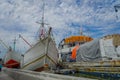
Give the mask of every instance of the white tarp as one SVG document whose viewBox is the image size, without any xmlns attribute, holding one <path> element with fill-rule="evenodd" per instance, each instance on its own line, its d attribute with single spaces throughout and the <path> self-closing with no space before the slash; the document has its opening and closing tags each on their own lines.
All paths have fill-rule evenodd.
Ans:
<svg viewBox="0 0 120 80">
<path fill-rule="evenodd" d="M 101 40 L 95 39 L 97 40 L 94 40 L 90 42 L 84 44 L 80 46 L 80 47 L 77 52 L 77 56 L 76 60 L 77 62 L 82 61 L 96 61 L 105 60 L 109 60 L 114 58 L 118 58 L 120 54 L 120 49 L 119 45 L 116 49 L 113 44 L 113 39 L 106 39 L 108 40 L 100 39 Z"/>
</svg>

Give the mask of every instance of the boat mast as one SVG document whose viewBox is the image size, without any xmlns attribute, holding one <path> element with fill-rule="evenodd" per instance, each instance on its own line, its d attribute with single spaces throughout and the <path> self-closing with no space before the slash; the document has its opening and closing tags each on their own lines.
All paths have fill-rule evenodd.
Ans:
<svg viewBox="0 0 120 80">
<path fill-rule="evenodd" d="M 40 34 L 39 32 L 39 38 L 40 40 L 44 38 L 45 34 L 44 25 L 45 25 L 44 20 L 44 9 L 45 5 L 44 0 L 41 1 L 43 2 L 42 9 L 42 21 L 40 22 L 36 22 L 41 25 L 39 30 Z"/>
<path fill-rule="evenodd" d="M 40 23 L 42 28 L 45 28 L 44 27 L 44 23 L 45 25 L 44 20 L 44 11 L 45 5 L 44 0 L 41 1 L 43 1 L 42 10 L 43 11 L 42 14 L 42 22 Z M 48 47 L 48 40 L 47 43 L 45 45 L 45 55 L 44 64 L 48 63 L 47 62 L 47 56 L 46 58 L 47 55 L 48 50 L 47 52 L 48 48 L 47 50 Z M 40 34 L 39 38 L 42 39 L 43 31 L 43 29 L 39 31 L 42 31 Z"/>
<path fill-rule="evenodd" d="M 43 4 L 42 11 L 43 9 L 42 17 L 42 21 L 41 26 L 44 27 L 44 7 L 45 5 L 44 0 L 43 0 Z"/>
<path fill-rule="evenodd" d="M 47 64 L 48 51 L 49 44 L 50 40 L 50 37 L 52 28 L 50 27 L 48 31 L 47 32 L 47 38 L 45 46 L 45 55 L 44 64 Z M 44 21 L 44 13 L 45 5 L 44 0 L 43 0 L 43 4 L 42 9 L 43 10 L 42 17 L 41 27 L 44 28 L 45 28 L 44 25 L 46 24 L 47 25 Z M 42 38 L 40 34 L 40 40 Z"/>
<path fill-rule="evenodd" d="M 16 42 L 16 38 L 15 38 L 13 43 L 14 45 L 13 44 L 13 49 L 15 52 Z"/>
</svg>

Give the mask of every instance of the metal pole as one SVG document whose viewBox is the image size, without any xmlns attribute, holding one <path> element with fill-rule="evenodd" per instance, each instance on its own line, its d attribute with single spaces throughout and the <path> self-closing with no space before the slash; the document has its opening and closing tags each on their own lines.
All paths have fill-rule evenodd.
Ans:
<svg viewBox="0 0 120 80">
<path fill-rule="evenodd" d="M 29 43 L 19 34 L 19 38 L 20 37 L 31 47 L 33 46 Z"/>
</svg>

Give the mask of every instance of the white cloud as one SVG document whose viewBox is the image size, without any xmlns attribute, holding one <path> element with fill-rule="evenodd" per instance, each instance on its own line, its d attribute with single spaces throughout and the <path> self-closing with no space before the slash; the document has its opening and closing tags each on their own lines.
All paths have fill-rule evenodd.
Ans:
<svg viewBox="0 0 120 80">
<path fill-rule="evenodd" d="M 49 24 L 49 25 L 53 27 L 54 35 L 57 45 L 62 39 L 71 35 L 79 35 L 79 28 L 82 24 L 82 26 L 85 32 L 83 33 L 86 35 L 88 35 L 94 37 L 100 37 L 111 32 L 112 33 L 110 34 L 115 33 L 115 31 L 111 31 L 112 30 L 117 28 L 117 32 L 120 33 L 119 26 L 119 22 L 116 22 L 116 14 L 114 11 L 114 5 L 120 3 L 120 1 L 118 0 L 78 0 L 78 2 L 76 3 L 77 0 L 44 0 L 45 4 L 45 22 Z M 40 25 L 35 22 L 41 20 L 42 12 L 42 0 L 0 0 L 0 37 L 8 44 L 10 44 L 14 38 L 20 34 L 20 33 L 31 43 L 35 43 L 35 38 L 32 36 L 37 36 L 37 32 L 39 28 Z M 20 40 L 18 45 L 19 49 L 20 49 L 23 44 L 26 44 Z M 78 27 L 71 25 L 71 23 L 78 24 Z M 93 29 L 96 29 L 97 32 L 93 32 Z M 10 36 L 9 38 L 5 36 Z"/>
</svg>

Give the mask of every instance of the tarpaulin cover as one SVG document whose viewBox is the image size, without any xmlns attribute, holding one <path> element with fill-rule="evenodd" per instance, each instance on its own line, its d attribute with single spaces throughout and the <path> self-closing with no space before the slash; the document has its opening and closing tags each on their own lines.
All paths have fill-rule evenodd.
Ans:
<svg viewBox="0 0 120 80">
<path fill-rule="evenodd" d="M 115 46 L 113 43 L 114 43 L 114 39 L 104 39 L 106 40 L 102 39 L 98 39 L 100 40 L 97 39 L 95 40 L 94 40 L 90 42 L 86 43 L 82 45 L 80 45 L 80 47 L 77 52 L 77 54 L 76 61 L 80 62 L 81 61 L 94 61 L 109 60 L 114 60 L 119 59 L 120 61 L 120 46 L 116 47 Z"/>
<path fill-rule="evenodd" d="M 82 45 L 80 45 L 80 47 L 77 52 L 76 62 L 77 60 L 77 62 L 84 61 L 98 61 L 102 59 L 100 49 L 99 40 L 97 39 L 95 40 L 94 40 L 90 42 L 86 43 Z"/>
</svg>

